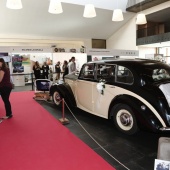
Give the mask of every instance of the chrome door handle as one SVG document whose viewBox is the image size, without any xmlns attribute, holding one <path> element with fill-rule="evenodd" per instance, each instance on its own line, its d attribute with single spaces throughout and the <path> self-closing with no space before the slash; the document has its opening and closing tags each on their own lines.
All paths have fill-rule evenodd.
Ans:
<svg viewBox="0 0 170 170">
<path fill-rule="evenodd" d="M 110 86 L 110 88 L 115 88 L 115 86 Z"/>
</svg>

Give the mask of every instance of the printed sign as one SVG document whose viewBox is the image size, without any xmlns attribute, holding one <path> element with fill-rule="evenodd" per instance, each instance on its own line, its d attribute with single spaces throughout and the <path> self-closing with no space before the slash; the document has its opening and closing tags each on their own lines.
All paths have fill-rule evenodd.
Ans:
<svg viewBox="0 0 170 170">
<path fill-rule="evenodd" d="M 170 168 L 170 161 L 160 160 L 159 159 L 155 159 L 155 161 L 154 170 L 169 170 Z"/>
</svg>

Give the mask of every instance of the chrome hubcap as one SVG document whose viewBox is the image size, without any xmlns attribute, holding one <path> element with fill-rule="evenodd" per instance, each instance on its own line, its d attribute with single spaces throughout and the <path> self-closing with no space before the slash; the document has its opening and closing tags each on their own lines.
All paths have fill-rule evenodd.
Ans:
<svg viewBox="0 0 170 170">
<path fill-rule="evenodd" d="M 59 94 L 60 93 L 55 92 L 54 95 L 54 99 L 56 104 L 59 104 L 61 102 L 61 98 Z"/>
<path fill-rule="evenodd" d="M 130 126 L 132 123 L 131 116 L 130 115 L 126 113 L 122 113 L 120 116 L 120 122 L 125 126 Z"/>
</svg>

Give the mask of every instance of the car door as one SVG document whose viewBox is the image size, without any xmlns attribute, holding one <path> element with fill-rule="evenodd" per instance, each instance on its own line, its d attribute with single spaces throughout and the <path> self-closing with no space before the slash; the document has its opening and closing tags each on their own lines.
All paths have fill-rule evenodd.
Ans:
<svg viewBox="0 0 170 170">
<path fill-rule="evenodd" d="M 112 64 L 97 64 L 96 67 L 97 68 L 96 73 L 96 83 L 93 84 L 93 90 L 92 95 L 93 93 L 93 114 L 97 115 L 101 117 L 108 118 L 108 111 L 110 104 L 112 100 L 115 96 L 115 87 L 113 84 L 115 81 L 115 79 L 116 65 Z M 103 81 L 105 85 L 105 87 L 103 90 L 103 94 L 100 90 L 99 91 L 97 87 L 101 81 Z"/>
<path fill-rule="evenodd" d="M 93 108 L 92 93 L 92 89 L 94 81 L 94 64 L 92 63 L 86 63 L 82 68 L 78 79 L 76 83 L 75 93 L 77 105 L 77 107 L 81 109 L 91 113 L 93 112 Z"/>
</svg>

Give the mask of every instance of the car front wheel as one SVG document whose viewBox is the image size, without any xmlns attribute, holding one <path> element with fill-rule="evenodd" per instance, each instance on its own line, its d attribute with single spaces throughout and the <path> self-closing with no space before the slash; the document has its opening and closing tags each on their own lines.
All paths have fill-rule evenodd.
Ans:
<svg viewBox="0 0 170 170">
<path fill-rule="evenodd" d="M 112 111 L 113 119 L 114 123 L 118 130 L 119 130 L 126 134 L 131 135 L 135 134 L 138 130 L 138 128 L 137 124 L 136 119 L 133 112 L 129 106 L 124 104 L 119 104 L 114 107 L 113 107 Z"/>
<path fill-rule="evenodd" d="M 62 99 L 60 93 L 57 91 L 56 90 L 53 94 L 53 102 L 56 104 L 54 105 L 61 106 L 62 102 Z"/>
</svg>

